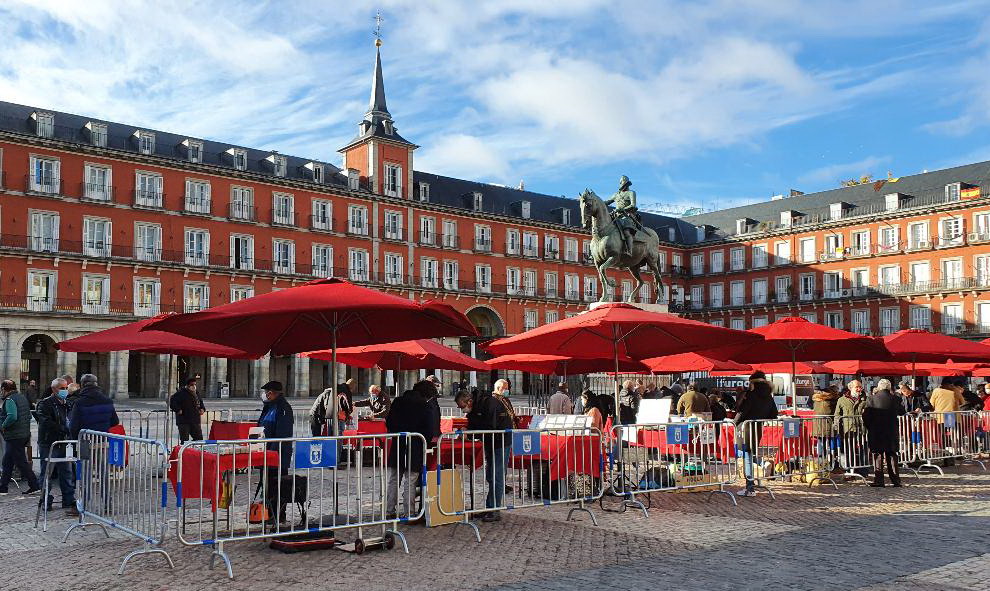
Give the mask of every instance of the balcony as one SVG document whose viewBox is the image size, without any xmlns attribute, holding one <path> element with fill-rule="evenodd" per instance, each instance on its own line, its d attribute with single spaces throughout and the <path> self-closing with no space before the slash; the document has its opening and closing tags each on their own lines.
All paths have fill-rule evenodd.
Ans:
<svg viewBox="0 0 990 591">
<path fill-rule="evenodd" d="M 313 231 L 324 232 L 333 232 L 336 226 L 335 219 L 322 215 L 309 215 L 309 229 Z"/>
<path fill-rule="evenodd" d="M 847 254 L 845 249 L 839 249 L 837 250 L 823 250 L 818 253 L 818 261 L 822 262 L 839 261 L 845 259 Z"/>
<path fill-rule="evenodd" d="M 505 252 L 504 250 L 506 256 L 520 256 L 520 249 L 518 243 L 512 243 L 506 242 L 505 247 Z"/>
<path fill-rule="evenodd" d="M 871 256 L 871 249 L 868 245 L 866 246 L 854 246 L 848 249 L 847 257 L 854 258 L 858 258 Z"/>
<path fill-rule="evenodd" d="M 789 290 L 785 290 L 781 291 L 774 291 L 774 300 L 776 303 L 783 304 L 790 303 L 793 298 L 792 292 Z"/>
<path fill-rule="evenodd" d="M 990 242 L 990 232 L 970 232 L 967 237 L 967 241 L 971 244 L 977 244 Z"/>
<path fill-rule="evenodd" d="M 594 292 L 586 291 L 584 292 L 584 296 L 583 298 L 585 302 L 592 302 L 597 301 L 598 297 L 596 293 Z"/>
<path fill-rule="evenodd" d="M 186 195 L 184 202 L 184 213 L 191 214 L 201 214 L 210 215 L 211 211 L 211 202 L 209 198 L 200 197 L 192 195 Z"/>
<path fill-rule="evenodd" d="M 64 182 L 56 175 L 39 175 L 31 174 L 25 176 L 25 191 L 33 193 L 47 195 L 62 195 Z"/>
<path fill-rule="evenodd" d="M 207 266 L 209 263 L 209 256 L 203 252 L 199 251 L 191 251 L 187 250 L 184 254 L 184 264 L 191 266 Z"/>
<path fill-rule="evenodd" d="M 82 312 L 85 314 L 104 315 L 109 313 L 109 302 L 101 300 L 88 300 L 84 298 L 82 305 Z"/>
<path fill-rule="evenodd" d="M 547 249 L 544 253 L 544 260 L 559 260 L 560 256 L 559 250 L 555 250 Z"/>
<path fill-rule="evenodd" d="M 434 232 L 428 231 L 424 231 L 420 230 L 417 234 L 417 238 L 416 243 L 422 246 L 437 246 L 438 235 Z"/>
<path fill-rule="evenodd" d="M 456 250 L 460 248 L 460 243 L 459 236 L 455 234 L 442 234 L 442 247 L 446 249 L 452 249 Z"/>
<path fill-rule="evenodd" d="M 396 285 L 396 286 L 404 284 L 404 277 L 402 273 L 396 273 L 386 272 L 383 277 L 384 284 L 389 285 Z"/>
<path fill-rule="evenodd" d="M 110 258 L 112 255 L 112 250 L 110 242 L 94 241 L 84 241 L 82 245 L 82 254 L 89 257 L 100 258 Z"/>
<path fill-rule="evenodd" d="M 906 243 L 902 241 L 898 242 L 886 243 L 881 243 L 873 245 L 873 254 L 878 256 L 902 253 L 906 246 Z"/>
<path fill-rule="evenodd" d="M 959 236 L 945 237 L 938 237 L 936 241 L 936 248 L 940 249 L 947 248 L 957 247 L 965 245 L 965 241 L 964 236 L 960 235 Z"/>
<path fill-rule="evenodd" d="M 346 233 L 353 236 L 362 236 L 367 237 L 369 232 L 367 224 L 363 222 L 355 220 L 350 220 L 348 224 L 347 232 Z"/>
<path fill-rule="evenodd" d="M 163 191 L 144 189 L 134 189 L 132 196 L 132 206 L 142 208 L 162 209 L 165 197 Z"/>
<path fill-rule="evenodd" d="M 490 253 L 492 250 L 492 244 L 490 240 L 483 239 L 479 238 L 475 238 L 474 242 L 473 251 L 477 253 Z"/>
<path fill-rule="evenodd" d="M 100 203 L 108 203 L 114 201 L 115 195 L 115 187 L 97 183 L 81 183 L 80 188 L 80 194 L 82 200 Z"/>
<path fill-rule="evenodd" d="M 591 254 L 587 252 L 586 252 L 582 254 L 582 262 L 586 265 L 594 265 L 594 260 Z"/>
<path fill-rule="evenodd" d="M 565 293 L 565 299 L 572 301 L 578 301 L 580 298 L 580 291 L 576 289 L 567 289 Z"/>
<path fill-rule="evenodd" d="M 359 282 L 369 282 L 369 276 L 367 268 L 352 268 L 348 270 L 348 277 L 350 281 Z"/>
<path fill-rule="evenodd" d="M 932 243 L 927 240 L 909 240 L 905 247 L 905 252 L 911 252 L 926 251 L 932 249 Z"/>
<path fill-rule="evenodd" d="M 256 222 L 257 220 L 257 207 L 247 203 L 233 202 L 228 205 L 228 219 L 237 221 Z"/>
<path fill-rule="evenodd" d="M 271 221 L 272 225 L 287 227 L 297 227 L 297 212 L 274 208 L 271 211 Z"/>
<path fill-rule="evenodd" d="M 397 242 L 401 242 L 404 241 L 404 228 L 399 226 L 391 226 L 388 225 L 380 227 L 380 237 L 385 240 Z"/>
<path fill-rule="evenodd" d="M 522 252 L 522 256 L 529 258 L 539 258 L 539 251 L 538 247 L 532 246 L 524 246 Z"/>
</svg>

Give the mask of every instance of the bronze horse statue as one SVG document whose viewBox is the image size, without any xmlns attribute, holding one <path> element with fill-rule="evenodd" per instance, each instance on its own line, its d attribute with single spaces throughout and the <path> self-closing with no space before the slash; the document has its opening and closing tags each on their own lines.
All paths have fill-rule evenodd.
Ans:
<svg viewBox="0 0 990 591">
<path fill-rule="evenodd" d="M 627 268 L 637 282 L 627 302 L 634 303 L 637 293 L 644 282 L 641 276 L 641 269 L 645 264 L 653 274 L 656 295 L 655 303 L 661 303 L 663 289 L 659 261 L 659 239 L 655 231 L 649 228 L 641 228 L 636 234 L 629 254 L 624 254 L 622 231 L 616 224 L 605 202 L 591 190 L 587 189 L 579 196 L 582 227 L 591 231 L 592 238 L 590 246 L 591 256 L 599 274 L 602 290 L 601 302 L 613 301 L 616 282 L 605 274 L 609 268 Z"/>
</svg>

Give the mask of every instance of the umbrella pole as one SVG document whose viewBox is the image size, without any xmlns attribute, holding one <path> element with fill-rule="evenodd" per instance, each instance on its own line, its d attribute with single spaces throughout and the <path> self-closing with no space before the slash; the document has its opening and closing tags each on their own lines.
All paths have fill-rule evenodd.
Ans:
<svg viewBox="0 0 990 591">
<path fill-rule="evenodd" d="M 614 392 L 615 414 L 613 425 L 619 424 L 619 393 L 620 389 L 619 374 L 618 348 L 617 327 L 613 326 L 613 343 L 614 365 Z"/>
<path fill-rule="evenodd" d="M 339 431 L 338 412 L 339 408 L 338 399 L 338 395 L 336 389 L 338 381 L 337 368 L 337 336 L 336 313 L 335 315 L 335 321 L 331 331 L 331 339 L 332 361 L 331 373 L 332 379 L 331 389 L 332 393 L 332 413 L 331 417 L 332 425 L 332 430 L 329 432 L 334 436 L 340 435 Z"/>
<path fill-rule="evenodd" d="M 797 399 L 796 376 L 796 352 L 792 347 L 792 375 L 791 373 L 792 380 L 791 384 L 792 390 L 792 409 L 794 413 L 794 416 L 797 416 Z"/>
</svg>

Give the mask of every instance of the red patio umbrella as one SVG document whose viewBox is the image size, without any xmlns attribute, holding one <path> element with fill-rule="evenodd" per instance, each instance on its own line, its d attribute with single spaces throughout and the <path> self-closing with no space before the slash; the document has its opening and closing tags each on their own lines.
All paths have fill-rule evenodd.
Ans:
<svg viewBox="0 0 990 591">
<path fill-rule="evenodd" d="M 336 362 L 367 368 L 374 367 L 396 371 L 416 369 L 444 369 L 466 371 L 488 371 L 489 367 L 483 362 L 461 353 L 430 339 L 418 339 L 406 341 L 344 348 L 336 350 Z M 333 361 L 333 350 L 322 350 L 303 353 L 302 357 Z"/>
<path fill-rule="evenodd" d="M 613 371 L 620 372 L 619 358 L 645 359 L 658 356 L 695 351 L 710 348 L 716 343 L 726 345 L 759 343 L 762 339 L 759 335 L 712 325 L 668 314 L 651 312 L 623 303 L 602 304 L 577 316 L 563 319 L 511 337 L 495 340 L 485 348 L 495 355 L 527 353 L 542 354 L 549 352 L 565 356 L 596 359 L 613 358 Z M 617 410 L 619 385 L 616 378 L 615 395 Z"/>
<path fill-rule="evenodd" d="M 823 364 L 829 369 L 831 373 L 843 375 L 868 375 L 872 376 L 881 375 L 906 375 L 910 373 L 910 366 L 902 362 L 892 361 L 872 361 L 850 360 L 841 360 L 837 361 L 831 361 Z"/>
<path fill-rule="evenodd" d="M 101 352 L 124 351 L 159 354 L 190 355 L 243 359 L 260 358 L 261 354 L 252 354 L 231 346 L 226 346 L 160 330 L 144 330 L 148 325 L 173 315 L 160 315 L 56 343 L 56 348 L 70 352 Z"/>
<path fill-rule="evenodd" d="M 811 322 L 801 317 L 785 317 L 775 322 L 749 331 L 764 337 L 765 341 L 760 347 L 739 348 L 723 347 L 710 354 L 745 363 L 784 362 L 789 361 L 791 365 L 792 384 L 797 371 L 797 361 L 822 361 L 851 358 L 869 360 L 889 359 L 890 355 L 880 342 L 870 337 L 857 334 Z M 794 411 L 796 410 L 797 396 L 793 396 Z"/>
<path fill-rule="evenodd" d="M 942 363 L 950 360 L 963 361 L 990 362 L 990 346 L 972 341 L 919 329 L 905 329 L 883 337 L 883 343 L 890 352 L 895 360 L 913 363 Z"/>
<path fill-rule="evenodd" d="M 720 360 L 694 353 L 684 353 L 647 359 L 643 361 L 654 373 L 709 372 L 730 372 L 729 375 L 735 375 L 752 371 L 751 366 L 730 361 Z"/>
<path fill-rule="evenodd" d="M 422 303 L 363 287 L 338 279 L 323 279 L 197 312 L 168 317 L 150 324 L 155 329 L 184 335 L 229 346 L 236 346 L 257 354 L 285 355 L 324 349 L 328 344 L 334 352 L 341 346 L 354 346 L 414 339 L 450 336 L 477 335 L 476 330 L 467 318 L 448 305 L 437 302 Z M 331 367 L 333 386 L 337 383 L 336 362 Z M 337 398 L 333 397 L 333 417 L 337 411 Z"/>
<path fill-rule="evenodd" d="M 920 363 L 913 366 L 905 363 L 905 367 L 915 375 L 924 376 L 953 376 L 958 377 L 970 375 L 977 366 L 984 366 L 984 364 L 962 364 L 946 363 L 942 364 L 930 363 Z"/>
<path fill-rule="evenodd" d="M 824 365 L 812 362 L 797 361 L 793 363 L 789 362 L 753 363 L 747 365 L 751 371 L 762 371 L 767 374 L 776 373 L 790 374 L 792 370 L 799 374 L 817 374 L 830 373 Z M 716 371 L 711 374 L 717 376 L 730 376 L 739 375 L 740 372 L 732 371 Z"/>
<path fill-rule="evenodd" d="M 545 375 L 557 375 L 562 376 L 602 372 L 614 372 L 614 359 L 585 359 L 554 355 L 527 354 L 502 355 L 484 362 L 488 369 L 514 370 Z M 641 362 L 626 358 L 619 360 L 619 370 L 623 373 L 650 373 L 649 367 Z"/>
</svg>

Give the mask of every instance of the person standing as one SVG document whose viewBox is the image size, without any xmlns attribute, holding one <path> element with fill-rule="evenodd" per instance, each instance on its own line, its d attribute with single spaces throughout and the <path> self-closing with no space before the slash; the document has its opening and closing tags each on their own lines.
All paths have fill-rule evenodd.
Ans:
<svg viewBox="0 0 990 591">
<path fill-rule="evenodd" d="M 92 374 L 84 374 L 79 381 L 80 387 L 75 402 L 71 407 L 69 418 L 69 434 L 72 439 L 78 438 L 79 432 L 83 430 L 106 432 L 112 427 L 120 424 L 113 402 L 103 391 L 99 386 L 97 377 Z"/>
<path fill-rule="evenodd" d="M 757 449 L 762 436 L 763 421 L 777 418 L 777 408 L 772 396 L 772 389 L 763 371 L 756 371 L 749 378 L 750 388 L 738 399 L 735 418 L 735 442 L 738 450 L 743 454 L 744 474 L 746 482 L 745 488 L 737 493 L 740 497 L 756 497 L 753 463 L 753 457 Z"/>
<path fill-rule="evenodd" d="M 944 413 L 954 412 L 958 411 L 965 401 L 962 395 L 962 389 L 956 385 L 954 378 L 948 377 L 944 377 L 941 382 L 940 387 L 933 390 L 930 401 L 934 413 L 939 413 L 937 419 L 939 423 L 944 423 Z"/>
<path fill-rule="evenodd" d="M 898 471 L 899 436 L 898 429 L 898 417 L 906 414 L 900 400 L 891 391 L 891 382 L 886 379 L 881 379 L 863 409 L 863 422 L 867 431 L 868 445 L 873 458 L 874 480 L 870 487 L 884 487 L 884 473 L 885 465 L 892 487 L 902 487 Z"/>
<path fill-rule="evenodd" d="M 27 399 L 31 410 L 36 409 L 36 405 L 39 400 L 39 388 L 36 380 L 33 379 L 29 381 L 25 391 L 25 396 Z"/>
<path fill-rule="evenodd" d="M 619 424 L 635 424 L 641 400 L 641 396 L 632 380 L 625 380 L 619 393 Z"/>
<path fill-rule="evenodd" d="M 583 408 L 583 414 L 591 418 L 591 428 L 600 430 L 603 428 L 604 420 L 603 412 L 600 407 L 600 402 L 598 397 L 594 395 L 591 390 L 586 390 L 582 393 L 582 397 L 585 401 Z"/>
<path fill-rule="evenodd" d="M 179 388 L 171 397 L 169 405 L 175 416 L 175 422 L 179 433 L 180 443 L 188 440 L 197 441 L 203 441 L 202 422 L 201 418 L 206 410 L 202 399 L 198 392 L 198 384 L 196 378 L 187 378 L 183 387 Z"/>
<path fill-rule="evenodd" d="M 501 517 L 498 508 L 503 506 L 505 489 L 505 472 L 511 449 L 511 441 L 506 441 L 506 431 L 513 428 L 512 420 L 504 405 L 497 400 L 494 395 L 481 392 L 475 397 L 471 397 L 465 392 L 460 392 L 455 400 L 458 407 L 466 413 L 469 431 L 502 431 L 498 433 L 487 433 L 479 435 L 483 441 L 482 445 L 485 461 L 485 477 L 488 488 L 485 507 L 492 509 L 482 515 L 482 520 L 488 522 L 500 521 Z"/>
<path fill-rule="evenodd" d="M 371 385 L 369 388 L 369 398 L 354 403 L 354 407 L 366 407 L 370 409 L 371 413 L 370 418 L 375 419 L 382 419 L 387 417 L 390 411 L 391 401 L 387 393 L 383 391 L 381 387 L 377 385 Z"/>
<path fill-rule="evenodd" d="M 869 459 L 865 456 L 866 450 L 862 449 L 862 440 L 858 438 L 864 430 L 861 416 L 866 404 L 866 399 L 862 382 L 857 378 L 847 383 L 846 388 L 836 402 L 833 425 L 834 431 L 839 434 L 842 448 L 841 461 L 846 462 L 844 467 L 859 466 L 853 470 L 864 477 L 868 472 L 868 468 L 860 467 L 869 464 Z"/>
<path fill-rule="evenodd" d="M 338 387 L 338 409 L 337 413 L 338 429 L 338 435 L 342 435 L 350 423 L 354 411 L 353 400 L 353 394 L 356 383 L 353 378 L 350 378 Z"/>
<path fill-rule="evenodd" d="M 692 383 L 689 386 L 687 391 L 681 396 L 677 402 L 676 409 L 677 414 L 685 417 L 696 416 L 701 414 L 710 412 L 710 407 L 709 402 L 706 396 L 698 391 L 696 384 Z"/>
<path fill-rule="evenodd" d="M 28 458 L 26 451 L 30 438 L 31 411 L 26 397 L 18 391 L 14 381 L 7 379 L 0 383 L 0 433 L 5 443 L 4 451 L 0 465 L 0 494 L 8 494 L 8 487 L 12 477 L 12 469 L 16 466 L 23 477 L 27 478 L 29 487 L 25 494 L 33 494 L 40 490 L 39 483 Z"/>
<path fill-rule="evenodd" d="M 903 398 L 903 404 L 907 413 L 914 413 L 914 414 L 931 412 L 932 407 L 924 393 L 913 389 L 907 381 L 902 381 L 899 386 L 899 393 Z"/>
<path fill-rule="evenodd" d="M 41 477 L 47 479 L 47 466 L 49 458 L 66 458 L 66 445 L 53 446 L 54 442 L 68 439 L 69 434 L 68 423 L 69 407 L 67 402 L 68 386 L 64 379 L 57 378 L 51 382 L 51 393 L 37 404 L 36 415 L 38 426 L 37 439 L 41 461 Z M 61 494 L 61 504 L 68 516 L 77 517 L 79 513 L 75 505 L 74 488 L 74 477 L 72 464 L 65 462 L 55 462 L 53 472 L 57 478 Z M 45 501 L 49 510 L 53 507 L 54 498 L 50 494 Z"/>
<path fill-rule="evenodd" d="M 556 392 L 550 398 L 548 402 L 547 413 L 551 415 L 558 414 L 571 414 L 573 411 L 573 404 L 568 393 L 568 387 L 566 382 L 561 381 L 558 385 Z"/>
<path fill-rule="evenodd" d="M 425 463 L 425 451 L 421 439 L 413 437 L 399 437 L 397 444 L 390 446 L 387 462 L 388 470 L 388 480 L 385 498 L 386 519 L 409 516 L 417 512 L 413 505 L 412 482 L 419 478 Z M 389 433 L 420 433 L 428 445 L 440 435 L 438 426 L 433 425 L 432 413 L 428 408 L 421 388 L 406 391 L 394 400 L 386 419 L 386 426 Z M 401 514 L 397 510 L 401 488 L 403 493 L 404 509 Z"/>
<path fill-rule="evenodd" d="M 812 420 L 812 435 L 817 441 L 817 451 L 820 458 L 824 458 L 829 448 L 828 444 L 833 435 L 835 429 L 834 416 L 839 396 L 838 390 L 833 384 L 823 390 L 814 392 L 811 398 L 814 416 Z"/>
<path fill-rule="evenodd" d="M 519 424 L 519 420 L 514 410 L 513 404 L 509 398 L 510 394 L 510 382 L 506 379 L 498 379 L 494 385 L 494 390 L 492 394 L 497 401 L 502 404 L 510 418 L 511 424 L 510 428 L 518 428 Z"/>
<path fill-rule="evenodd" d="M 292 407 L 284 397 L 282 383 L 278 381 L 270 381 L 262 386 L 261 398 L 264 403 L 257 424 L 263 428 L 265 439 L 293 438 L 294 415 Z M 289 442 L 268 442 L 266 448 L 271 451 L 278 451 L 280 458 L 280 469 L 282 474 L 287 473 L 291 463 L 293 445 Z"/>
</svg>

